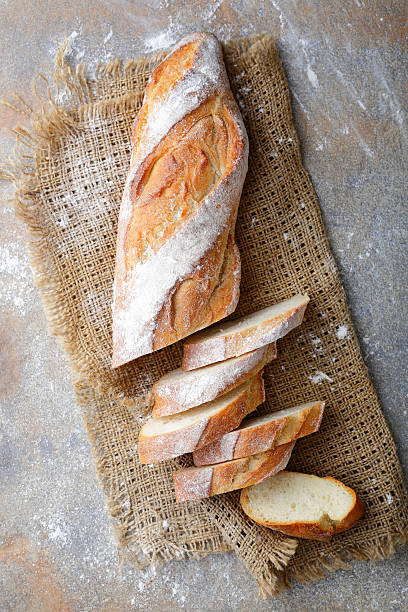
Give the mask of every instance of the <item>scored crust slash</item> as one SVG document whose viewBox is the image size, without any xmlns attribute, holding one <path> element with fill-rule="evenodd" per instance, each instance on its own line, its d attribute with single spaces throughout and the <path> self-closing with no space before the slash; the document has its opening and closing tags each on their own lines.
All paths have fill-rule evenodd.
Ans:
<svg viewBox="0 0 408 612">
<path fill-rule="evenodd" d="M 175 47 L 153 73 L 146 88 L 143 105 L 133 126 L 131 163 L 123 194 L 118 225 L 113 307 L 113 349 L 112 366 L 116 367 L 136 358 L 169 345 L 221 319 L 234 311 L 238 302 L 241 270 L 239 253 L 234 238 L 235 222 L 244 179 L 247 171 L 248 141 L 244 125 L 231 91 L 222 56 L 222 46 L 212 34 L 197 33 L 186 37 Z"/>
</svg>

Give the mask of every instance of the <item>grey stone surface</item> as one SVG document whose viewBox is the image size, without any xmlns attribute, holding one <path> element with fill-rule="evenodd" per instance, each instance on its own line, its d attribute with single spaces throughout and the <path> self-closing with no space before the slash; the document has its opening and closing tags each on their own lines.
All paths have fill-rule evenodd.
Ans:
<svg viewBox="0 0 408 612">
<path fill-rule="evenodd" d="M 407 139 L 403 89 L 407 71 L 406 31 L 404 27 L 405 2 L 353 1 L 313 2 L 285 0 L 266 2 L 256 0 L 131 2 L 118 0 L 83 3 L 76 0 L 56 2 L 8 0 L 0 1 L 0 97 L 9 98 L 14 90 L 36 104 L 29 85 L 35 73 L 47 70 L 60 40 L 70 35 L 72 61 L 83 59 L 91 68 L 116 56 L 132 57 L 172 44 L 184 33 L 198 29 L 209 29 L 223 39 L 265 31 L 274 34 L 287 72 L 305 164 L 318 192 L 331 243 L 340 269 L 364 356 L 381 399 L 404 466 L 408 470 L 406 350 L 407 223 L 404 186 Z M 398 552 L 393 559 L 376 563 L 351 563 L 351 571 L 339 571 L 314 584 L 299 585 L 270 602 L 257 602 L 255 582 L 233 555 L 211 556 L 200 562 L 173 562 L 159 568 L 157 577 L 127 565 L 119 569 L 114 538 L 71 387 L 68 366 L 55 341 L 48 336 L 45 319 L 24 248 L 24 228 L 13 217 L 10 186 L 1 183 L 0 268 L 1 281 L 0 304 L 0 416 L 0 610 L 277 610 L 404 610 L 408 608 L 408 550 Z M 0 133 L 1 161 L 10 154 L 14 139 L 3 128 Z M 4 109 L 0 116 L 0 128 L 12 127 L 16 116 Z"/>
</svg>

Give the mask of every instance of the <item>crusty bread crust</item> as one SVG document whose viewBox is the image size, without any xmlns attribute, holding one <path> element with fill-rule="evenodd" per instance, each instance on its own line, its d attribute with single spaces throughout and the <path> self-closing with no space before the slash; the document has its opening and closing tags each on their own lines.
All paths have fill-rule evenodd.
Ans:
<svg viewBox="0 0 408 612">
<path fill-rule="evenodd" d="M 274 449 L 255 455 L 211 466 L 193 467 L 175 471 L 174 477 L 176 500 L 180 502 L 208 497 L 256 484 L 275 474 L 286 467 L 291 455 L 295 441 Z"/>
<path fill-rule="evenodd" d="M 307 539 L 329 542 L 335 534 L 345 531 L 353 527 L 359 520 L 364 512 L 364 503 L 354 490 L 335 479 L 331 477 L 325 478 L 331 481 L 347 490 L 353 495 L 354 501 L 350 510 L 340 521 L 334 521 L 325 513 L 318 522 L 304 522 L 298 521 L 291 523 L 280 523 L 263 520 L 255 514 L 251 505 L 250 500 L 251 490 L 247 489 L 243 490 L 240 497 L 241 505 L 245 513 L 253 520 L 258 523 L 291 536 Z"/>
<path fill-rule="evenodd" d="M 160 433 L 154 436 L 145 435 L 145 424 L 140 430 L 138 442 L 138 450 L 140 462 L 144 464 L 151 464 L 159 462 L 190 452 L 213 441 L 239 425 L 244 417 L 251 412 L 265 400 L 264 384 L 262 375 L 263 371 L 241 385 L 241 391 L 236 395 L 236 389 L 231 392 L 235 396 L 233 400 L 227 403 L 215 414 L 207 418 L 198 420 L 182 429 Z"/>
<path fill-rule="evenodd" d="M 182 366 L 182 370 L 191 370 L 241 355 L 277 340 L 282 337 L 301 324 L 309 300 L 308 296 L 294 296 L 301 300 L 298 306 L 287 309 L 284 313 L 269 318 L 265 315 L 264 319 L 237 332 L 231 327 L 246 317 L 239 319 L 193 335 L 184 342 Z"/>
<path fill-rule="evenodd" d="M 297 422 L 293 426 L 287 421 L 281 431 L 278 435 L 275 444 L 278 445 L 286 443 L 292 440 L 296 440 L 316 432 L 319 430 L 324 412 L 325 402 L 318 402 L 309 409 L 303 412 Z"/>
<path fill-rule="evenodd" d="M 213 400 L 235 388 L 256 374 L 277 355 L 276 343 L 271 344 L 243 355 L 212 366 L 202 368 L 188 372 L 178 369 L 160 378 L 153 386 L 152 391 L 153 417 L 160 417 L 178 413 Z"/>
<path fill-rule="evenodd" d="M 193 456 L 194 465 L 199 466 L 212 464 L 250 456 L 298 439 L 315 432 L 319 429 L 324 410 L 324 402 L 316 402 L 315 404 L 291 414 L 247 429 L 243 429 L 247 425 L 246 420 L 242 422 L 240 428 L 230 432 L 208 445 L 194 451 Z"/>
<path fill-rule="evenodd" d="M 196 33 L 184 38 L 154 71 L 147 86 L 143 104 L 133 127 L 131 164 L 123 194 L 118 226 L 113 309 L 113 348 L 112 367 L 117 367 L 133 359 L 164 347 L 223 318 L 235 310 L 239 297 L 240 273 L 240 257 L 234 238 L 235 223 L 242 187 L 247 169 L 248 141 L 242 119 L 231 91 L 223 61 L 221 45 L 212 34 Z"/>
</svg>

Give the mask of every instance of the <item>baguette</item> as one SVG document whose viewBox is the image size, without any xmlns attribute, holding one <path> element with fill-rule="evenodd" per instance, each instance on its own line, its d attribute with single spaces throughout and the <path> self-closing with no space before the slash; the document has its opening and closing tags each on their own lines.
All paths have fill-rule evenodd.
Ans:
<svg viewBox="0 0 408 612">
<path fill-rule="evenodd" d="M 180 502 L 208 497 L 246 487 L 262 481 L 285 468 L 290 458 L 295 441 L 274 449 L 248 457 L 209 466 L 188 468 L 176 471 L 174 477 L 176 500 Z"/>
<path fill-rule="evenodd" d="M 324 541 L 330 541 L 334 534 L 342 532 L 352 527 L 358 522 L 364 511 L 364 504 L 354 491 L 337 480 L 330 477 L 322 478 L 311 475 L 287 471 L 282 471 L 276 476 L 241 492 L 241 504 L 244 511 L 251 519 L 270 528 L 295 537 Z"/>
<path fill-rule="evenodd" d="M 190 370 L 198 368 L 243 354 L 275 341 L 288 333 L 302 322 L 304 313 L 309 300 L 309 296 L 297 295 L 292 298 L 273 306 L 269 307 L 237 320 L 219 325 L 210 329 L 193 335 L 184 342 L 182 370 Z"/>
<path fill-rule="evenodd" d="M 169 373 L 160 378 L 153 386 L 152 390 L 153 406 L 153 417 L 165 416 L 181 412 L 213 400 L 238 386 L 259 372 L 267 363 L 276 358 L 276 342 L 241 356 L 191 371 L 184 371 L 180 368 Z"/>
<path fill-rule="evenodd" d="M 139 434 L 138 449 L 140 462 L 152 464 L 190 452 L 207 444 L 239 425 L 243 418 L 264 401 L 265 397 L 262 371 L 255 376 L 223 396 L 213 401 L 172 416 L 149 419 L 142 427 Z"/>
<path fill-rule="evenodd" d="M 244 125 L 231 91 L 223 61 L 221 45 L 211 33 L 196 33 L 182 39 L 153 73 L 147 86 L 142 107 L 133 126 L 131 163 L 122 198 L 118 226 L 113 304 L 113 346 L 112 367 L 117 367 L 129 361 L 162 348 L 225 317 L 235 310 L 239 296 L 240 272 L 240 257 L 234 238 L 235 223 L 242 188 L 247 169 L 248 143 Z"/>
<path fill-rule="evenodd" d="M 319 430 L 324 410 L 324 402 L 313 402 L 292 408 L 278 411 L 269 415 L 246 419 L 241 424 L 239 428 L 226 434 L 220 438 L 193 452 L 193 458 L 195 466 L 213 464 L 256 454 L 295 440 L 315 432 Z"/>
</svg>

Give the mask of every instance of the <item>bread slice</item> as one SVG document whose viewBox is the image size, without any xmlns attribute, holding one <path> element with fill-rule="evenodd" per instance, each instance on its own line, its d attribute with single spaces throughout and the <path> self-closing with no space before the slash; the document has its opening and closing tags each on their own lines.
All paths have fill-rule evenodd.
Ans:
<svg viewBox="0 0 408 612">
<path fill-rule="evenodd" d="M 354 491 L 337 480 L 330 477 L 323 478 L 306 474 L 288 471 L 282 471 L 275 476 L 242 492 L 241 497 L 241 504 L 244 511 L 249 517 L 258 523 L 292 536 L 315 540 L 328 541 L 336 534 L 351 528 L 358 522 L 364 511 L 364 504 Z"/>
<path fill-rule="evenodd" d="M 204 367 L 196 370 L 184 371 L 180 368 L 162 376 L 152 387 L 153 409 L 152 416 L 157 417 L 165 416 L 181 412 L 215 399 L 241 384 L 259 372 L 267 363 L 276 358 L 276 342 L 238 357 Z"/>
<path fill-rule="evenodd" d="M 241 423 L 242 419 L 264 401 L 265 397 L 262 371 L 235 389 L 213 401 L 172 416 L 149 419 L 140 430 L 138 444 L 139 459 L 141 463 L 155 463 L 190 452 L 207 444 L 235 428 Z"/>
<path fill-rule="evenodd" d="M 178 502 L 209 497 L 258 483 L 285 468 L 290 458 L 295 441 L 274 449 L 248 457 L 225 462 L 210 466 L 194 467 L 179 470 L 174 473 L 174 478 L 176 498 Z"/>
<path fill-rule="evenodd" d="M 233 357 L 238 356 L 271 343 L 284 336 L 297 326 L 301 324 L 306 307 L 309 301 L 309 296 L 297 295 L 292 298 L 237 320 L 219 325 L 191 336 L 184 342 L 182 368 L 184 370 L 190 370 L 198 368 Z"/>
<path fill-rule="evenodd" d="M 295 407 L 278 411 L 269 415 L 246 419 L 242 422 L 239 428 L 226 434 L 220 438 L 194 452 L 193 457 L 195 466 L 207 465 L 249 456 L 295 440 L 315 432 L 319 429 L 324 410 L 324 402 L 312 402 Z"/>
</svg>

